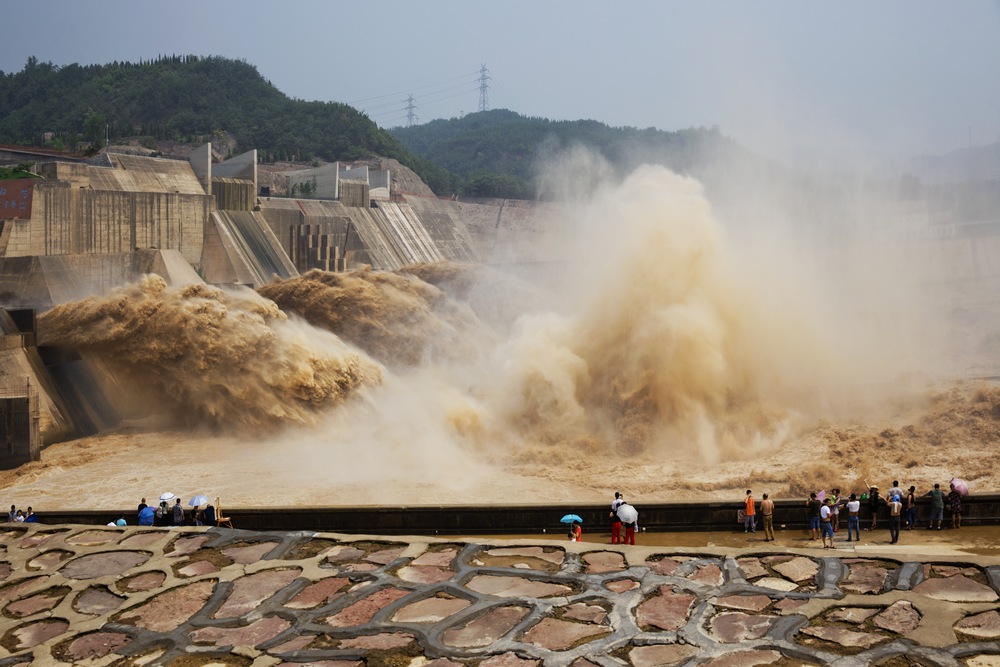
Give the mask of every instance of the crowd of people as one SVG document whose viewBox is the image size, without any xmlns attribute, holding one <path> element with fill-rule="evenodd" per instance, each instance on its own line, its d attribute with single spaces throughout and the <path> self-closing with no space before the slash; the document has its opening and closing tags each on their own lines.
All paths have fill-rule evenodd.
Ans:
<svg viewBox="0 0 1000 667">
<path fill-rule="evenodd" d="M 611 505 L 610 518 L 612 522 L 612 529 L 611 544 L 624 544 L 635 545 L 635 534 L 638 528 L 638 511 L 626 501 L 620 492 L 616 492 L 614 500 Z"/>
<path fill-rule="evenodd" d="M 190 510 L 186 510 L 180 497 L 174 497 L 172 493 L 167 493 L 160 497 L 159 503 L 156 507 L 147 504 L 146 498 L 142 498 L 137 509 L 138 524 L 142 526 L 158 526 L 162 527 L 191 525 L 200 526 L 216 526 L 215 506 L 207 502 L 204 507 L 194 507 Z"/>
<path fill-rule="evenodd" d="M 17 509 L 15 505 L 11 505 L 8 515 L 8 523 L 21 523 L 25 522 L 30 523 L 38 523 L 38 516 L 33 511 L 32 507 L 28 506 L 26 510 Z"/>
<path fill-rule="evenodd" d="M 883 495 L 878 486 L 865 483 L 867 490 L 860 495 L 852 493 L 845 497 L 839 488 L 835 488 L 828 494 L 824 491 L 811 493 L 806 503 L 808 514 L 810 540 L 821 540 L 824 548 L 834 548 L 834 536 L 841 528 L 841 513 L 846 513 L 847 542 L 860 541 L 862 507 L 866 509 L 870 524 L 863 530 L 872 531 L 877 530 L 880 515 L 887 515 L 890 543 L 898 543 L 901 529 L 914 530 L 917 526 L 917 512 L 918 498 L 929 498 L 928 529 L 942 530 L 945 507 L 949 509 L 952 528 L 960 528 L 962 521 L 962 499 L 965 492 L 954 480 L 950 483 L 950 490 L 946 496 L 939 483 L 921 496 L 917 495 L 916 487 L 912 485 L 905 491 L 895 479 L 890 489 Z M 759 506 L 766 541 L 774 541 L 773 524 L 775 506 L 765 493 Z M 742 516 L 745 533 L 756 532 L 757 507 L 751 491 L 747 489 Z"/>
</svg>

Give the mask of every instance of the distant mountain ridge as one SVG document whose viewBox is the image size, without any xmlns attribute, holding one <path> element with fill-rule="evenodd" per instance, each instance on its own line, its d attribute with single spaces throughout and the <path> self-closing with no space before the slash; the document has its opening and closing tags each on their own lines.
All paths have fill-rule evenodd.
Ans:
<svg viewBox="0 0 1000 667">
<path fill-rule="evenodd" d="M 533 195 L 532 182 L 545 155 L 554 154 L 578 144 L 600 153 L 613 167 L 627 171 L 642 163 L 662 164 L 680 173 L 697 173 L 713 162 L 746 153 L 735 141 L 724 136 L 717 127 L 665 131 L 654 128 L 612 127 L 594 120 L 560 121 L 524 116 L 505 108 L 468 114 L 459 118 L 436 120 L 418 126 L 390 128 L 390 133 L 412 152 L 443 167 L 465 179 L 466 193 L 482 196 L 502 196 L 499 191 L 516 190 L 528 198 Z"/>
<path fill-rule="evenodd" d="M 904 168 L 927 183 L 941 183 L 971 181 L 1000 181 L 1000 141 L 982 146 L 973 146 L 957 149 L 943 155 L 922 155 L 908 161 Z"/>
</svg>

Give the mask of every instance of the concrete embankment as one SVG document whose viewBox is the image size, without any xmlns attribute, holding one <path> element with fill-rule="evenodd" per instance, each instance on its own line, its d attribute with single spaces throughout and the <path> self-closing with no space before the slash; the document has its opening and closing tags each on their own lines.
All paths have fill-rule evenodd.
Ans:
<svg viewBox="0 0 1000 667">
<path fill-rule="evenodd" d="M 237 527 L 252 530 L 293 530 L 334 531 L 343 533 L 412 535 L 417 534 L 521 534 L 560 529 L 559 519 L 570 512 L 584 519 L 584 525 L 605 528 L 609 523 L 609 507 L 590 505 L 510 505 L 506 506 L 429 506 L 385 507 L 373 506 L 282 508 L 224 508 Z M 639 524 L 648 531 L 723 531 L 740 529 L 743 523 L 737 520 L 740 503 L 700 502 L 687 503 L 638 504 Z M 964 500 L 963 525 L 1000 525 L 1000 494 L 968 496 Z M 43 522 L 102 525 L 123 515 L 130 524 L 135 524 L 135 509 L 104 511 L 39 512 Z M 785 526 L 789 530 L 805 528 L 808 524 L 807 509 L 803 500 L 776 501 L 775 527 Z M 930 506 L 924 501 L 918 505 L 918 525 L 926 526 Z M 863 525 L 871 519 L 864 507 L 861 516 Z M 888 517 L 886 513 L 878 518 L 882 527 L 887 525 Z M 846 513 L 840 522 L 846 526 Z M 946 524 L 951 519 L 946 512 Z"/>
</svg>

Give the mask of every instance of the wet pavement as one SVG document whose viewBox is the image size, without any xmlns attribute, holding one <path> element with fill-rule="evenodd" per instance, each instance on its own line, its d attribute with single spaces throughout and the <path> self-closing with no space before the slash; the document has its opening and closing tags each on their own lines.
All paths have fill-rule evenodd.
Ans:
<svg viewBox="0 0 1000 667">
<path fill-rule="evenodd" d="M 365 665 L 369 666 L 474 665 L 486 666 L 691 665 L 729 666 L 852 665 L 1000 666 L 1000 553 L 996 552 L 997 527 L 905 534 L 898 545 L 882 544 L 879 532 L 831 551 L 818 548 L 798 531 L 764 543 L 762 535 L 736 533 L 640 534 L 640 546 L 619 547 L 597 542 L 570 543 L 551 534 L 524 539 L 393 537 L 203 529 L 106 528 L 43 525 L 0 531 L 0 664 L 173 665 Z"/>
</svg>

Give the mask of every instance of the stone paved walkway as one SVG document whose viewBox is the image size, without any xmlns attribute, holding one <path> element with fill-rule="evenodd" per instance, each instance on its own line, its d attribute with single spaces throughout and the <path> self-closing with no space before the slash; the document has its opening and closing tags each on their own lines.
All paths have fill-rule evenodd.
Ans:
<svg viewBox="0 0 1000 667">
<path fill-rule="evenodd" d="M 996 558 L 912 560 L 898 556 L 825 555 L 803 550 L 752 550 L 606 546 L 588 543 L 470 543 L 424 538 L 406 540 L 309 533 L 255 533 L 227 530 L 37 526 L 0 532 L 0 664 L 172 665 L 365 665 L 369 666 L 480 665 L 486 667 L 624 665 L 704 665 L 734 667 L 761 665 L 883 665 L 1000 666 L 1000 562 Z"/>
</svg>

